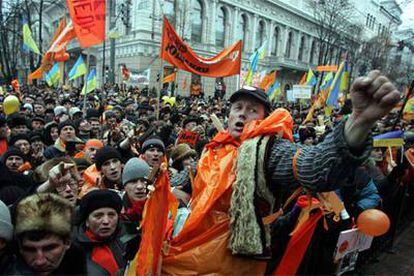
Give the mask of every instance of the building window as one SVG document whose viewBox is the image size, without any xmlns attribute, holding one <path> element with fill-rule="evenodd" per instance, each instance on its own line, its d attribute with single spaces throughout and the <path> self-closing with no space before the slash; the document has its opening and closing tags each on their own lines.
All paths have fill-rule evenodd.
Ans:
<svg viewBox="0 0 414 276">
<path fill-rule="evenodd" d="M 256 41 L 255 48 L 258 49 L 262 44 L 263 46 L 265 30 L 264 22 L 260 20 L 259 25 L 256 31 Z"/>
<path fill-rule="evenodd" d="M 369 27 L 370 21 L 370 14 L 367 14 L 366 22 L 366 26 Z"/>
<path fill-rule="evenodd" d="M 303 60 L 303 54 L 305 46 L 305 38 L 306 37 L 302 36 L 300 42 L 298 57 L 298 60 L 301 61 Z"/>
<path fill-rule="evenodd" d="M 246 48 L 246 45 L 247 41 L 246 37 L 247 29 L 247 19 L 245 14 L 244 14 L 239 17 L 239 22 L 238 26 L 239 30 L 238 34 L 238 38 L 242 40 L 243 42 L 243 52 Z"/>
<path fill-rule="evenodd" d="M 218 11 L 216 19 L 216 34 L 215 32 L 216 40 L 216 45 L 222 47 L 224 47 L 225 42 L 226 30 L 226 14 L 224 10 L 224 8 L 220 8 Z"/>
<path fill-rule="evenodd" d="M 312 64 L 314 63 L 314 59 L 316 47 L 316 41 L 313 41 L 311 45 L 310 56 L 309 63 Z"/>
<path fill-rule="evenodd" d="M 200 0 L 194 0 L 193 2 L 192 17 L 192 27 L 191 40 L 197 42 L 202 42 L 202 37 L 203 17 L 203 8 L 202 4 Z"/>
<path fill-rule="evenodd" d="M 277 26 L 274 30 L 273 39 L 272 49 L 271 54 L 275 56 L 277 56 L 278 47 L 279 33 L 279 29 Z"/>
<path fill-rule="evenodd" d="M 293 39 L 293 35 L 292 32 L 289 32 L 287 41 L 286 46 L 285 57 L 290 58 L 291 56 L 291 51 Z"/>
</svg>

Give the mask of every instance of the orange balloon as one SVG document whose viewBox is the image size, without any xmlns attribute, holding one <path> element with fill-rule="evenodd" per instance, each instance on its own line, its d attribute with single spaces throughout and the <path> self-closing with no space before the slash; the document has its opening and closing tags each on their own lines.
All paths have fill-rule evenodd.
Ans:
<svg viewBox="0 0 414 276">
<path fill-rule="evenodd" d="M 357 226 L 359 230 L 363 233 L 367 235 L 377 237 L 375 236 L 380 236 L 384 234 L 389 230 L 390 226 L 390 221 L 387 215 L 383 212 L 379 210 L 375 209 L 367 209 L 360 214 L 357 219 Z"/>
</svg>

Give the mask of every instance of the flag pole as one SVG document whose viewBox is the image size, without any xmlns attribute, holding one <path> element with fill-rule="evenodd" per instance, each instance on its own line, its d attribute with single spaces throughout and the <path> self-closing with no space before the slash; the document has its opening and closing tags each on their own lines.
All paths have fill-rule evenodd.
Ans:
<svg viewBox="0 0 414 276">
<path fill-rule="evenodd" d="M 159 86 L 157 92 L 157 106 L 156 115 L 156 119 L 159 120 L 160 114 L 160 100 L 161 90 L 163 86 L 163 79 L 164 71 L 163 73 L 164 61 L 163 59 L 160 55 L 160 72 L 159 77 L 160 75 L 159 82 Z"/>
<path fill-rule="evenodd" d="M 86 67 L 86 72 L 84 80 L 84 84 L 85 90 L 83 101 L 83 111 L 86 117 L 86 100 L 88 85 L 89 68 L 90 62 L 90 57 L 89 48 L 87 48 L 86 51 L 87 58 Z"/>
</svg>

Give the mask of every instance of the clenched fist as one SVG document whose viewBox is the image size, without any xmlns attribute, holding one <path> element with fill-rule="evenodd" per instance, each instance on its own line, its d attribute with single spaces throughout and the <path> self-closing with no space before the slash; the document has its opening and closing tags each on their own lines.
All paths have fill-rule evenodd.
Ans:
<svg viewBox="0 0 414 276">
<path fill-rule="evenodd" d="M 393 84 L 377 70 L 373 70 L 365 77 L 361 77 L 355 80 L 351 87 L 351 96 L 353 108 L 352 113 L 349 119 L 346 123 L 344 133 L 345 139 L 350 147 L 355 148 L 361 147 L 364 143 L 370 130 L 377 121 L 389 113 L 396 105 L 400 99 L 400 94 Z"/>
</svg>

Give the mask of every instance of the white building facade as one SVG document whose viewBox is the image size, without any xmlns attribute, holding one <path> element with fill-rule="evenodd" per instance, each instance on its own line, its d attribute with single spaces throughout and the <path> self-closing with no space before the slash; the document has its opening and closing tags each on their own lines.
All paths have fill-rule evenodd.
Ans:
<svg viewBox="0 0 414 276">
<path fill-rule="evenodd" d="M 158 88 L 157 80 L 161 71 L 159 55 L 162 25 L 162 17 L 164 13 L 175 27 L 178 34 L 201 56 L 210 57 L 239 40 L 243 39 L 242 71 L 247 71 L 249 67 L 249 58 L 254 51 L 266 41 L 268 50 L 265 58 L 259 65 L 259 72 L 265 70 L 277 70 L 283 91 L 296 84 L 309 67 L 316 67 L 318 58 L 317 28 L 310 3 L 317 0 L 122 0 L 107 0 L 107 11 L 113 3 L 113 17 L 107 16 L 107 34 L 117 34 L 115 41 L 115 82 L 122 82 L 121 66 L 125 65 L 132 73 L 138 73 L 150 68 L 150 87 Z M 381 1 L 375 0 L 350 0 L 354 8 L 353 21 L 363 27 L 362 42 L 384 31 L 393 31 L 397 25 L 401 12 L 394 0 Z M 194 76 L 187 72 L 179 71 L 177 75 L 177 93 L 185 96 L 190 94 L 190 81 L 200 79 L 205 95 L 213 95 L 217 79 Z M 98 83 L 103 83 L 103 78 L 107 78 L 110 62 L 110 43 L 108 38 L 104 46 L 96 46 L 91 52 L 93 56 L 91 64 L 97 68 Z M 48 10 L 49 22 L 55 24 L 62 14 L 68 15 L 68 11 L 57 4 Z M 228 96 L 240 86 L 239 76 L 224 78 Z M 172 65 L 165 64 L 164 75 L 172 71 Z M 80 50 L 75 43 L 70 51 L 74 52 Z M 72 59 L 76 60 L 75 54 Z"/>
</svg>

